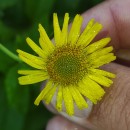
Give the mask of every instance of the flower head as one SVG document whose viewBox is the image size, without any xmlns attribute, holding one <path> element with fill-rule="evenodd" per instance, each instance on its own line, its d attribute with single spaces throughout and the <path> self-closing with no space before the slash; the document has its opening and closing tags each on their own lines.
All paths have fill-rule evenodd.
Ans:
<svg viewBox="0 0 130 130">
<path fill-rule="evenodd" d="M 104 89 L 101 87 L 108 87 L 114 82 L 109 78 L 113 78 L 116 76 L 109 72 L 99 69 L 99 67 L 112 61 L 116 59 L 116 58 L 112 52 L 113 48 L 112 46 L 109 47 L 105 47 L 111 39 L 107 37 L 93 43 L 91 43 L 92 41 L 102 28 L 102 25 L 99 23 L 94 21 L 94 19 L 91 19 L 82 33 L 80 33 L 82 23 L 83 19 L 81 15 L 76 15 L 72 24 L 70 31 L 68 32 L 69 13 L 65 13 L 64 22 L 61 30 L 58 21 L 57 14 L 53 13 L 54 37 L 54 43 L 49 39 L 44 29 L 40 23 L 39 28 L 40 37 L 39 39 L 40 47 L 37 45 L 29 38 L 26 39 L 28 44 L 37 54 L 37 57 L 21 50 L 16 50 L 19 54 L 20 59 L 26 63 L 36 69 L 33 70 L 19 70 L 18 73 L 24 75 L 24 76 L 19 77 L 19 83 L 22 85 L 32 84 L 46 80 L 47 80 L 46 86 L 43 89 L 35 101 L 35 105 L 39 105 L 40 101 L 43 100 L 48 104 L 50 103 L 55 93 L 56 96 L 56 101 L 55 106 L 58 111 L 62 111 L 63 103 L 65 106 L 67 115 L 74 115 L 74 105 L 75 103 L 80 110 L 84 109 L 88 107 L 87 101 L 85 100 L 86 98 L 95 104 L 102 98 L 105 93 Z"/>
</svg>

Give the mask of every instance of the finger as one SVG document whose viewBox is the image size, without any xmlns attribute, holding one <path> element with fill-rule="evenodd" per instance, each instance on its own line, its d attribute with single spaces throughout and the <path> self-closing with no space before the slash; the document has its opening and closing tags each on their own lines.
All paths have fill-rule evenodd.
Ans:
<svg viewBox="0 0 130 130">
<path fill-rule="evenodd" d="M 121 49 L 117 51 L 116 54 L 116 56 L 119 58 L 116 60 L 116 64 L 117 63 L 130 67 L 130 50 L 128 49 Z"/>
<path fill-rule="evenodd" d="M 103 69 L 116 73 L 117 75 L 116 79 L 114 80 L 114 84 L 108 89 L 107 87 L 106 92 L 106 94 L 103 98 L 101 102 L 94 106 L 92 111 L 89 117 L 87 118 L 68 117 L 67 118 L 72 121 L 87 129 L 88 128 L 91 130 L 114 130 L 129 130 L 130 128 L 130 101 L 129 103 L 130 99 L 130 68 L 120 65 L 113 63 L 110 64 L 105 66 L 104 65 Z M 62 120 L 63 122 L 56 121 L 56 122 L 51 124 L 51 129 L 53 126 L 54 125 L 59 125 L 59 128 L 66 125 L 61 124 L 64 123 L 64 120 Z M 50 124 L 48 126 L 50 129 Z M 70 123 L 71 125 L 71 122 Z"/>
<path fill-rule="evenodd" d="M 84 128 L 83 128 L 78 125 L 75 124 L 60 116 L 56 116 L 58 117 L 55 117 L 49 121 L 47 126 L 46 130 L 88 130 Z"/>
<path fill-rule="evenodd" d="M 112 87 L 108 89 L 107 88 L 106 94 L 101 102 L 97 105 L 95 105 L 93 110 L 88 120 L 94 125 L 101 130 L 111 130 L 109 129 L 118 130 L 126 130 L 130 129 L 130 101 L 129 103 L 130 99 L 130 68 L 129 68 L 119 65 L 113 63 L 108 66 L 105 66 L 104 69 L 113 71 L 113 72 L 117 73 L 117 76 Z"/>
<path fill-rule="evenodd" d="M 106 1 L 102 3 L 91 9 L 83 14 L 84 20 L 83 26 L 82 28 L 84 29 L 86 25 L 86 24 L 91 18 L 95 18 L 98 22 L 102 23 L 104 27 L 103 31 L 104 33 L 108 32 L 108 37 L 109 35 L 112 39 L 111 44 L 116 48 L 114 49 L 125 48 L 130 48 L 130 35 L 129 37 L 130 31 L 130 14 L 129 16 L 130 8 L 130 0 L 123 0 L 125 1 L 119 0 L 113 0 L 111 1 Z"/>
</svg>

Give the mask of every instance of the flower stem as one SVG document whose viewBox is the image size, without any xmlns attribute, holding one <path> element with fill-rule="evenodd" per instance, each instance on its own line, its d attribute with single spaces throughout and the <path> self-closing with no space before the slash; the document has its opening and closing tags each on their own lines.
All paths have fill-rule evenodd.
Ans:
<svg viewBox="0 0 130 130">
<path fill-rule="evenodd" d="M 0 50 L 1 50 L 10 57 L 18 62 L 22 62 L 21 61 L 18 56 L 13 53 L 1 44 L 0 45 Z"/>
</svg>

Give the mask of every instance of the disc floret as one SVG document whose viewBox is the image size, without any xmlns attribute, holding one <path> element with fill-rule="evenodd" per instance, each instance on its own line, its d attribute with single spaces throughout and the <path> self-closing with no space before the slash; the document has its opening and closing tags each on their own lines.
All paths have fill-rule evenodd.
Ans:
<svg viewBox="0 0 130 130">
<path fill-rule="evenodd" d="M 48 57 L 47 66 L 47 70 L 51 80 L 54 82 L 59 83 L 63 85 L 68 85 L 72 84 L 73 85 L 78 83 L 78 81 L 82 79 L 87 70 L 86 66 L 86 62 L 87 62 L 82 49 L 81 47 L 67 45 L 55 49 L 55 51 Z"/>
</svg>

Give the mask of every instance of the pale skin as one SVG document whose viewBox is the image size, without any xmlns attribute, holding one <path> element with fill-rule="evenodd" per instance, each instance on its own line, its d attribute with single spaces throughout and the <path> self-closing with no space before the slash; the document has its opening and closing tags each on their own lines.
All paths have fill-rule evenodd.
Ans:
<svg viewBox="0 0 130 130">
<path fill-rule="evenodd" d="M 94 129 L 90 126 L 96 126 L 95 130 L 130 130 L 130 68 L 119 64 L 114 63 L 110 63 L 110 64 L 104 66 L 103 69 L 110 71 L 116 74 L 117 75 L 115 79 L 114 78 L 114 83 L 111 87 L 106 89 L 106 94 L 100 102 L 96 105 L 94 107 L 91 113 L 89 118 L 84 118 L 82 124 L 80 122 L 80 126 L 79 127 L 79 122 L 75 123 L 69 121 L 63 117 L 59 116 L 57 116 L 50 120 L 48 123 L 46 130 L 88 130 L 87 127 L 88 127 L 92 130 Z M 83 29 L 84 29 L 87 22 L 92 18 L 94 18 L 102 24 L 103 24 L 104 28 L 103 31 L 105 35 L 106 31 L 108 36 L 109 35 L 112 39 L 111 43 L 110 44 L 114 46 L 115 52 L 122 48 L 126 49 L 130 49 L 130 0 L 108 0 L 87 11 L 83 14 L 82 15 L 84 18 Z M 51 108 L 48 109 L 52 110 Z"/>
</svg>

